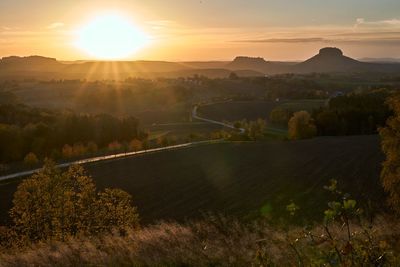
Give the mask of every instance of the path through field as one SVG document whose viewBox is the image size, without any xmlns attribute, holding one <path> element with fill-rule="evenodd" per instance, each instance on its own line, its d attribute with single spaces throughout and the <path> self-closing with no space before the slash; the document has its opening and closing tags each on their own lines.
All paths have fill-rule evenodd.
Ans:
<svg viewBox="0 0 400 267">
<path fill-rule="evenodd" d="M 223 126 L 231 129 L 238 130 L 243 134 L 245 131 L 245 129 L 243 128 L 236 128 L 231 124 L 214 120 L 213 120 L 198 116 L 198 107 L 197 105 L 193 107 L 192 114 L 192 118 L 202 121 L 206 122 Z"/>
</svg>

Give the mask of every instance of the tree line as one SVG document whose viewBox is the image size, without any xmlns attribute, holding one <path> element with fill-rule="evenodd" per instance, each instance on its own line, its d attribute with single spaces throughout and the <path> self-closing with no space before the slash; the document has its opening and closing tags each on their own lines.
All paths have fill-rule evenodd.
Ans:
<svg viewBox="0 0 400 267">
<path fill-rule="evenodd" d="M 68 111 L 56 111 L 31 107 L 20 104 L 2 104 L 0 108 L 0 161 L 4 163 L 23 160 L 30 152 L 41 158 L 47 157 L 58 158 L 67 155 L 70 146 L 72 151 L 70 157 L 74 154 L 83 154 L 78 152 L 84 150 L 88 152 L 95 152 L 99 149 L 106 148 L 118 148 L 122 142 L 128 144 L 133 140 L 145 140 L 146 134 L 139 129 L 139 121 L 133 117 L 127 117 L 119 118 L 105 114 L 94 115 L 84 114 L 78 114 Z"/>
<path fill-rule="evenodd" d="M 308 129 L 307 137 L 311 137 L 316 135 L 323 136 L 358 135 L 373 134 L 377 134 L 380 127 L 384 126 L 386 121 L 392 113 L 385 101 L 392 94 L 390 90 L 383 89 L 371 90 L 365 92 L 353 93 L 335 97 L 330 99 L 328 105 L 308 112 L 306 111 L 296 112 L 280 107 L 273 109 L 269 116 L 269 120 L 273 125 L 282 126 L 288 125 L 289 133 L 297 122 L 301 124 L 301 119 L 305 124 L 309 124 L 312 129 Z"/>
</svg>

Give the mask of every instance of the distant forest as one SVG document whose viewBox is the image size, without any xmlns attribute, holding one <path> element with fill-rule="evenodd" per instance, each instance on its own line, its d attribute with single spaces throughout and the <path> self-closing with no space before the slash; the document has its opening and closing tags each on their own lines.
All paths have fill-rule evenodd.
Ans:
<svg viewBox="0 0 400 267">
<path fill-rule="evenodd" d="M 139 124 L 137 119 L 132 117 L 118 118 L 105 114 L 94 115 L 84 114 L 78 114 L 71 112 L 62 112 L 30 107 L 22 104 L 2 104 L 0 107 L 0 160 L 3 162 L 22 160 L 28 153 L 33 153 L 39 157 L 49 157 L 56 158 L 73 156 L 71 153 L 79 154 L 83 154 L 83 150 L 89 150 L 89 152 L 95 152 L 99 149 L 113 145 L 119 148 L 117 143 L 129 142 L 134 139 L 143 139 L 146 135 L 139 130 Z M 68 151 L 68 146 L 79 151 Z"/>
</svg>

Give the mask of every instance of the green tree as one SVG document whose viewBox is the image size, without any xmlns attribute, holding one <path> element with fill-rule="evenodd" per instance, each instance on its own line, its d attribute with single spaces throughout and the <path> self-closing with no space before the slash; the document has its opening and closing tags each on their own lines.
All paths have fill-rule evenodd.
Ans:
<svg viewBox="0 0 400 267">
<path fill-rule="evenodd" d="M 380 129 L 380 133 L 382 140 L 382 149 L 386 156 L 386 159 L 383 164 L 383 168 L 381 174 L 381 178 L 384 190 L 389 193 L 388 201 L 392 208 L 398 213 L 400 213 L 400 95 L 396 95 L 398 96 L 393 97 L 388 100 L 388 104 L 393 111 L 393 116 L 388 119 L 385 127 Z"/>
<path fill-rule="evenodd" d="M 236 121 L 236 123 L 235 121 L 233 125 L 235 129 L 238 129 L 242 127 L 242 122 L 240 121 Z"/>
<path fill-rule="evenodd" d="M 304 139 L 311 138 L 315 136 L 317 131 L 313 120 L 310 115 L 307 111 L 297 111 L 299 112 L 295 112 L 291 119 L 290 119 L 288 123 L 288 127 L 289 135 L 290 139 Z"/>
<path fill-rule="evenodd" d="M 290 112 L 280 107 L 276 107 L 270 112 L 269 116 L 269 120 L 272 124 L 281 125 L 287 125 L 288 121 L 290 118 Z"/>
<path fill-rule="evenodd" d="M 255 140 L 260 138 L 263 136 L 266 129 L 266 124 L 265 120 L 259 118 L 255 121 L 251 121 L 246 124 L 246 132 L 249 138 L 253 140 Z"/>
</svg>

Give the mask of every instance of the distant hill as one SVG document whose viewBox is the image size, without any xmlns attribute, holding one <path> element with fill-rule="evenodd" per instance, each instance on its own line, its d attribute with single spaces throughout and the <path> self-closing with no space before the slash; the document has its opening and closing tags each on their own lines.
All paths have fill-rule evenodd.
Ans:
<svg viewBox="0 0 400 267">
<path fill-rule="evenodd" d="M 41 72 L 39 71 L 48 72 L 55 72 L 61 70 L 63 66 L 63 64 L 59 62 L 54 58 L 50 58 L 39 56 L 33 56 L 23 57 L 11 56 L 9 57 L 3 57 L 0 61 L 0 70 L 3 72 L 13 72 L 26 71 L 30 71 Z"/>
<path fill-rule="evenodd" d="M 400 71 L 400 64 L 393 64 L 362 62 L 343 55 L 343 53 L 340 49 L 331 47 L 322 48 L 317 55 L 303 62 L 293 66 L 293 73 L 308 73 L 317 72 L 321 73 L 332 72 L 396 72 Z"/>
<path fill-rule="evenodd" d="M 339 72 L 395 72 L 400 71 L 400 61 L 398 65 L 396 62 L 387 63 L 375 62 L 361 62 L 346 56 L 343 53 L 340 49 L 331 47 L 321 48 L 318 54 L 307 60 L 299 63 L 293 62 L 279 62 L 267 61 L 262 58 L 246 57 L 243 56 L 237 57 L 231 62 L 226 65 L 226 68 L 233 70 L 244 69 L 255 70 L 263 73 L 267 75 L 290 73 L 312 73 L 316 72 L 320 73 Z"/>
<path fill-rule="evenodd" d="M 275 62 L 267 61 L 260 57 L 252 57 L 238 56 L 231 62 L 225 65 L 226 68 L 232 70 L 253 70 L 267 74 L 272 74 L 285 73 L 290 72 L 290 66 L 294 64 L 290 62 Z"/>
<path fill-rule="evenodd" d="M 290 73 L 310 73 L 349 72 L 393 72 L 400 71 L 400 61 L 398 65 L 396 62 L 387 63 L 377 62 L 361 62 L 346 56 L 343 53 L 340 49 L 331 47 L 321 48 L 318 54 L 307 60 L 299 63 L 293 62 L 279 62 L 267 61 L 262 58 L 245 57 L 243 56 L 237 57 L 231 62 L 226 65 L 227 68 L 233 70 L 244 69 L 255 70 L 263 73 L 267 75 Z"/>
<path fill-rule="evenodd" d="M 0 59 L 0 78 L 7 79 L 24 79 L 28 78 L 47 79 L 122 79 L 129 77 L 142 77 L 147 78 L 164 77 L 168 78 L 185 77 L 196 75 L 201 75 L 213 78 L 227 78 L 232 71 L 224 67 L 228 62 L 177 62 L 155 61 L 78 61 L 60 62 L 53 58 L 39 57 L 40 56 L 20 57 L 13 56 Z M 240 70 L 234 71 L 237 75 L 246 77 L 251 76 L 264 76 L 263 72 L 249 69 L 247 70 Z"/>
<path fill-rule="evenodd" d="M 303 62 L 285 62 L 267 61 L 260 57 L 254 57 L 238 56 L 232 62 L 216 61 L 194 62 L 139 61 L 87 61 L 65 62 L 55 60 L 57 59 L 38 56 L 20 57 L 15 56 L 5 57 L 0 60 L 0 79 L 23 79 L 27 78 L 48 79 L 124 79 L 128 77 L 185 77 L 197 74 L 206 76 L 212 78 L 225 78 L 233 71 L 240 76 L 259 76 L 290 73 L 312 73 L 317 72 L 321 73 L 336 72 L 368 72 L 385 73 L 400 72 L 400 63 L 394 61 L 389 63 L 377 61 L 371 62 L 359 61 L 346 56 L 337 48 L 327 47 L 321 49 L 318 54 Z"/>
<path fill-rule="evenodd" d="M 363 63 L 351 58 L 344 56 L 342 51 L 337 48 L 329 48 L 331 47 L 321 49 L 318 54 L 311 58 L 305 61 L 294 66 L 294 72 L 308 73 L 313 72 L 346 72 L 360 69 L 365 67 L 367 63 Z"/>
</svg>

